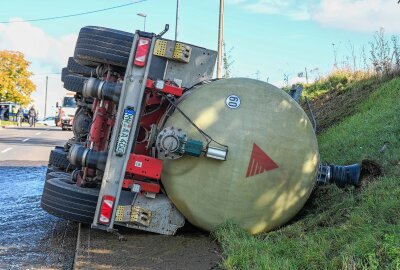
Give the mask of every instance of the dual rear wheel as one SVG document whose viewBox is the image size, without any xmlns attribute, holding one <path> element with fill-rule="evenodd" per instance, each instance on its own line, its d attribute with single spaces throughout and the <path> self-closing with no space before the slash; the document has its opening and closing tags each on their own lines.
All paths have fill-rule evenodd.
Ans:
<svg viewBox="0 0 400 270">
<path fill-rule="evenodd" d="M 111 65 L 113 69 L 120 74 L 124 74 L 128 61 L 134 35 L 130 33 L 101 27 L 89 26 L 81 29 L 78 38 L 75 50 L 74 57 L 69 58 L 67 67 L 62 69 L 61 80 L 63 81 L 65 89 L 78 93 L 82 93 L 85 81 L 90 77 L 94 77 L 98 76 L 96 69 L 97 65 L 106 64 Z M 71 172 L 76 168 L 68 161 L 67 157 L 68 153 L 64 147 L 57 147 L 50 152 L 48 172 L 46 174 L 46 178 L 41 201 L 42 208 L 47 212 L 58 217 L 84 223 L 92 223 L 98 199 L 99 188 L 83 188 L 78 186 L 72 181 Z M 83 109 L 79 106 L 78 111 Z"/>
</svg>

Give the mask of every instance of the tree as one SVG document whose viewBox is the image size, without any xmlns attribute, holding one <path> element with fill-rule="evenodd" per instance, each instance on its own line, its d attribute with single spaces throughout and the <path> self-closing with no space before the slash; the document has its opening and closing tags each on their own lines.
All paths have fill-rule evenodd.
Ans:
<svg viewBox="0 0 400 270">
<path fill-rule="evenodd" d="M 28 105 L 31 101 L 30 94 L 36 90 L 36 85 L 28 78 L 33 74 L 28 70 L 30 63 L 24 57 L 23 53 L 16 51 L 12 51 L 4 50 L 0 52 L 0 101 L 9 101 L 14 102 L 20 104 L 24 106 Z"/>
<path fill-rule="evenodd" d="M 232 55 L 231 55 L 233 48 L 234 47 L 230 48 L 227 52 L 225 42 L 223 42 L 223 60 L 222 58 L 223 66 L 223 72 L 224 70 L 223 78 L 230 78 L 231 72 L 231 68 L 234 62 L 232 59 Z"/>
<path fill-rule="evenodd" d="M 370 58 L 376 72 L 379 73 L 383 74 L 388 74 L 392 67 L 391 54 L 389 43 L 386 39 L 384 35 L 384 28 L 380 28 L 380 30 L 374 33 L 374 41 L 369 43 L 371 47 L 370 54 L 371 52 L 371 58 Z"/>
</svg>

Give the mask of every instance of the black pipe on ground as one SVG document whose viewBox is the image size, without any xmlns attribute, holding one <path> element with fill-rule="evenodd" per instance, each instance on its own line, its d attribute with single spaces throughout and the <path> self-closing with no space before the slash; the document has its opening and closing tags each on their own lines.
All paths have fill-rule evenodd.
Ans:
<svg viewBox="0 0 400 270">
<path fill-rule="evenodd" d="M 345 187 L 346 185 L 359 186 L 361 182 L 360 180 L 361 168 L 361 164 L 353 164 L 348 166 L 326 165 L 320 165 L 319 168 L 317 182 L 319 184 L 329 184 L 327 183 L 335 184 L 339 187 Z"/>
</svg>

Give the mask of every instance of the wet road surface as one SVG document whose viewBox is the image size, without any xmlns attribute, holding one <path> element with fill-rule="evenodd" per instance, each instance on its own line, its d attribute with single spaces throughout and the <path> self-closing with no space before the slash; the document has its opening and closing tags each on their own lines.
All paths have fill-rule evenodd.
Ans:
<svg viewBox="0 0 400 270">
<path fill-rule="evenodd" d="M 175 236 L 166 236 L 121 228 L 121 233 L 126 236 L 127 241 L 119 241 L 117 236 L 103 231 L 93 230 L 86 225 L 82 225 L 80 236 L 79 247 L 76 258 L 74 258 L 77 244 L 78 224 L 54 217 L 41 209 L 40 202 L 45 176 L 47 162 L 50 151 L 56 145 L 62 145 L 72 136 L 71 132 L 64 132 L 57 128 L 38 127 L 34 128 L 23 128 L 0 129 L 0 269 L 72 269 L 75 263 L 76 269 L 219 269 L 221 258 L 221 249 L 207 234 L 192 228 L 181 231 Z"/>
<path fill-rule="evenodd" d="M 0 128 L 0 165 L 7 165 L 3 162 L 12 160 L 13 161 L 17 160 L 24 161 L 47 161 L 51 150 L 57 145 L 61 146 L 64 145 L 67 140 L 73 136 L 72 131 L 62 131 L 60 127 L 49 127 L 43 126 L 41 127 L 14 127 Z"/>
<path fill-rule="evenodd" d="M 40 206 L 40 197 L 43 189 L 45 173 L 47 168 L 43 166 L 38 167 L 0 166 L 0 241 L 0 269 L 72 269 L 76 243 L 77 229 L 77 224 L 60 219 L 50 215 L 43 211 Z"/>
</svg>

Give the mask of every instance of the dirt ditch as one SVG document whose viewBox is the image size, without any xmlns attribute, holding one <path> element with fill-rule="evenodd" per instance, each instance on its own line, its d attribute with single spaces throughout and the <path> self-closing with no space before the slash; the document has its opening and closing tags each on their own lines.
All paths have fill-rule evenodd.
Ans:
<svg viewBox="0 0 400 270">
<path fill-rule="evenodd" d="M 382 167 L 377 161 L 368 159 L 363 159 L 361 165 L 361 170 L 360 179 L 361 187 L 365 187 L 368 183 L 372 182 L 378 177 L 382 175 L 383 175 L 383 171 Z"/>
<path fill-rule="evenodd" d="M 373 82 L 365 83 L 362 87 L 353 89 L 346 91 L 336 90 L 332 90 L 327 93 L 316 98 L 310 101 L 317 123 L 317 133 L 319 133 L 341 121 L 343 118 L 354 114 L 357 108 L 358 104 L 367 99 L 376 87 Z M 306 112 L 309 112 L 305 103 L 302 106 Z"/>
<path fill-rule="evenodd" d="M 139 270 L 156 269 L 197 269 L 201 270 L 212 269 L 221 269 L 219 266 L 221 262 L 221 250 L 218 244 L 206 233 L 198 230 L 189 225 L 179 232 L 174 236 L 167 236 L 120 228 L 119 231 L 125 240 L 121 241 L 117 235 L 97 230 L 92 230 L 86 225 L 80 225 L 79 243 L 75 259 L 75 269 L 135 269 Z"/>
</svg>

